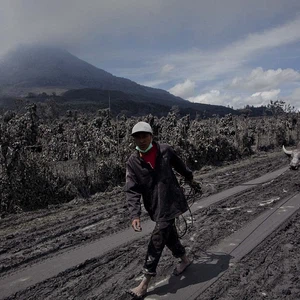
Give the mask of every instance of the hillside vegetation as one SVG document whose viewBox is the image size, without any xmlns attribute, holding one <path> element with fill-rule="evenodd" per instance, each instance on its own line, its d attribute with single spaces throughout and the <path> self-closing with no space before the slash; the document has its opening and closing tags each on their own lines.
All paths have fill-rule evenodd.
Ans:
<svg viewBox="0 0 300 300">
<path fill-rule="evenodd" d="M 295 145 L 300 139 L 300 113 L 287 113 L 270 117 L 253 118 L 229 115 L 206 119 L 190 119 L 189 114 L 181 118 L 177 110 L 171 110 L 166 116 L 157 117 L 150 114 L 140 117 L 129 118 L 121 114 L 112 118 L 108 110 L 101 110 L 93 114 L 86 114 L 75 111 L 68 111 L 63 117 L 56 113 L 55 106 L 30 104 L 25 111 L 21 109 L 3 113 L 0 118 L 0 143 L 1 147 L 0 156 L 0 187 L 1 191 L 0 210 L 2 214 L 47 207 L 51 205 L 67 202 L 77 197 L 88 197 L 97 192 L 108 190 L 118 185 L 123 185 L 125 174 L 125 161 L 134 148 L 133 142 L 130 135 L 131 129 L 137 121 L 142 120 L 149 122 L 152 126 L 154 131 L 154 139 L 171 144 L 193 170 L 198 170 L 208 165 L 219 165 L 251 155 L 258 151 L 269 151 L 284 146 Z"/>
</svg>

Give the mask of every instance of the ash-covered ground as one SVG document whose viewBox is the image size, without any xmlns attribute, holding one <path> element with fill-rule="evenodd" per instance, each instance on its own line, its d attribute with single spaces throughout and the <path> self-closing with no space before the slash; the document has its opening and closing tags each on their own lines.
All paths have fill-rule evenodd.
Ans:
<svg viewBox="0 0 300 300">
<path fill-rule="evenodd" d="M 112 234 L 130 226 L 125 199 L 122 187 L 116 187 L 113 192 L 97 194 L 88 199 L 77 199 L 67 204 L 42 210 L 7 216 L 0 221 L 1 248 L 0 253 L 0 276 L 4 276 L 29 265 L 56 255 L 66 250 Z M 198 299 L 300 299 L 299 261 L 300 255 L 299 214 L 296 214 L 286 222 L 233 268 L 229 268 L 225 274 Z M 111 251 L 104 256 L 96 257 L 75 268 L 69 269 L 55 277 L 51 278 L 6 299 L 103 299 L 124 300 L 129 298 L 124 294 L 124 290 L 135 286 L 140 276 L 148 240 L 147 236 Z M 205 251 L 245 225 L 264 211 L 275 205 L 279 201 L 300 191 L 300 172 L 289 170 L 267 184 L 252 187 L 225 200 L 206 208 L 200 209 L 194 213 L 194 223 L 182 240 L 190 254 L 196 259 L 202 256 Z M 207 167 L 195 173 L 195 179 L 202 183 L 204 193 L 202 197 L 227 189 L 288 165 L 288 161 L 282 152 L 258 154 L 237 162 L 219 167 Z M 163 255 L 154 282 L 160 280 L 171 273 L 176 262 L 167 249 Z M 148 219 L 145 213 L 143 220 Z"/>
</svg>

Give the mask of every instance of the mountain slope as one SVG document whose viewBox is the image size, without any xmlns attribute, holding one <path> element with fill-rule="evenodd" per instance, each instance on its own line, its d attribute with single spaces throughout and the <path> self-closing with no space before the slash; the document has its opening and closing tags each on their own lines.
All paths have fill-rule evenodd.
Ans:
<svg viewBox="0 0 300 300">
<path fill-rule="evenodd" d="M 15 96 L 20 96 L 25 95 L 29 92 L 35 92 L 66 91 L 71 89 L 94 88 L 109 90 L 117 90 L 129 93 L 160 97 L 163 101 L 179 103 L 183 103 L 187 101 L 173 95 L 164 90 L 152 88 L 140 85 L 128 79 L 115 76 L 84 61 L 64 50 L 51 47 L 39 46 L 23 46 L 15 49 L 4 56 L 0 63 L 0 91 L 4 94 Z"/>
<path fill-rule="evenodd" d="M 181 98 L 175 96 L 164 90 L 149 87 L 138 84 L 128 79 L 115 76 L 84 61 L 64 50 L 52 47 L 44 46 L 20 46 L 5 55 L 0 61 L 0 105 L 8 106 L 11 97 L 22 97 L 26 96 L 30 93 L 39 94 L 46 93 L 50 96 L 54 91 L 57 95 L 61 95 L 68 103 L 68 108 L 73 106 L 83 110 L 107 107 L 108 91 L 122 92 L 120 93 L 111 93 L 111 99 L 116 111 L 122 111 L 125 109 L 130 114 L 152 113 L 165 114 L 171 107 L 175 105 L 179 106 L 182 112 L 194 115 L 200 112 L 204 115 L 210 116 L 214 114 L 224 115 L 229 113 L 236 114 L 234 110 L 224 106 L 192 103 Z M 42 102 L 47 98 L 42 97 Z"/>
<path fill-rule="evenodd" d="M 64 93 L 59 101 L 62 104 L 67 102 L 67 103 L 75 105 L 88 103 L 92 103 L 100 108 L 108 108 L 110 97 L 112 110 L 117 114 L 124 110 L 128 111 L 128 115 L 134 115 L 138 114 L 143 115 L 150 113 L 160 116 L 165 115 L 169 112 L 172 106 L 177 105 L 180 109 L 182 115 L 190 114 L 193 118 L 197 115 L 210 117 L 216 114 L 223 116 L 230 113 L 233 114 L 237 114 L 237 111 L 227 107 L 217 105 L 213 105 L 196 103 L 192 103 L 188 101 L 179 104 L 173 103 L 163 102 L 159 96 L 153 95 L 146 95 L 125 93 L 120 91 L 112 91 L 97 89 L 82 89 L 70 90 Z M 80 110 L 84 110 L 82 105 Z"/>
</svg>

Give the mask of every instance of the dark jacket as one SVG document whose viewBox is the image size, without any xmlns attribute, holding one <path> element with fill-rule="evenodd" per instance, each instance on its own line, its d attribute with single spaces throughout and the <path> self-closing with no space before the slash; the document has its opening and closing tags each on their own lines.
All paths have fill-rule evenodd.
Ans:
<svg viewBox="0 0 300 300">
<path fill-rule="evenodd" d="M 153 221 L 164 221 L 172 219 L 187 211 L 188 205 L 182 190 L 171 167 L 183 176 L 188 179 L 194 178 L 192 172 L 177 155 L 173 148 L 167 144 L 162 144 L 156 143 L 157 147 L 157 153 L 155 169 L 154 169 L 140 157 L 138 150 L 130 156 L 126 165 L 126 182 L 125 191 L 131 219 L 139 217 L 141 213 L 141 206 L 140 201 L 142 195 L 144 206 Z"/>
</svg>

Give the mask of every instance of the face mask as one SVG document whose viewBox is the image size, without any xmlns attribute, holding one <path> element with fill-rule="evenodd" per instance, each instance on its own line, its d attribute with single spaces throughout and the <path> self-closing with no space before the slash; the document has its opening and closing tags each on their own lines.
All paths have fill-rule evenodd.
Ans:
<svg viewBox="0 0 300 300">
<path fill-rule="evenodd" d="M 147 148 L 148 149 L 143 150 L 141 149 L 137 146 L 136 145 L 136 150 L 137 150 L 142 153 L 146 153 L 147 152 L 153 147 L 152 142 L 151 142 Z"/>
</svg>

